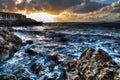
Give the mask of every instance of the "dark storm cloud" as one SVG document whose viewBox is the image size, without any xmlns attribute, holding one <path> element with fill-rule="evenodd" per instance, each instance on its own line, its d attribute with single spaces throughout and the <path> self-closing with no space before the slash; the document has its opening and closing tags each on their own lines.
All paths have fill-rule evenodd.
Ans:
<svg viewBox="0 0 120 80">
<path fill-rule="evenodd" d="M 34 12 L 39 11 L 43 11 L 53 13 L 59 13 L 68 8 L 76 5 L 81 3 L 83 0 L 0 0 L 0 8 L 1 6 L 0 11 L 11 11 L 20 10 L 24 10 L 28 12 L 31 12 L 36 11 Z"/>
<path fill-rule="evenodd" d="M 14 7 L 15 9 L 15 4 L 16 0 L 0 0 L 0 11 L 2 11 L 9 10 L 9 11 L 13 10 Z"/>
<path fill-rule="evenodd" d="M 73 12 L 76 13 L 84 13 L 93 12 L 103 8 L 103 10 L 105 10 L 115 12 L 120 12 L 120 0 L 110 5 L 103 4 L 95 2 L 94 2 L 91 0 L 0 0 L 0 11 L 5 11 L 16 12 L 25 11 L 26 13 L 30 13 L 41 12 L 39 11 L 44 12 L 46 12 L 54 14 L 58 14 L 63 12 L 64 11 L 68 10 Z"/>
<path fill-rule="evenodd" d="M 101 12 L 105 12 L 116 13 L 120 13 L 120 0 L 116 1 L 118 2 L 114 2 L 111 4 L 102 8 L 101 7 Z"/>
<path fill-rule="evenodd" d="M 72 6 L 74 6 L 81 3 L 83 1 L 81 0 L 68 0 L 70 1 L 66 0 L 32 0 L 28 5 L 28 6 L 32 6 L 32 8 L 36 10 L 40 10 L 49 12 L 54 13 L 58 13 L 62 12 L 62 11 L 67 9 L 68 8 Z"/>
<path fill-rule="evenodd" d="M 116 2 L 111 5 L 112 7 L 112 12 L 120 13 L 120 0 Z"/>
<path fill-rule="evenodd" d="M 92 2 L 89 0 L 85 0 L 80 4 L 75 6 L 70 9 L 72 12 L 81 13 L 86 13 L 98 10 L 101 8 L 107 6 L 105 4 L 95 3 L 97 2 Z"/>
</svg>

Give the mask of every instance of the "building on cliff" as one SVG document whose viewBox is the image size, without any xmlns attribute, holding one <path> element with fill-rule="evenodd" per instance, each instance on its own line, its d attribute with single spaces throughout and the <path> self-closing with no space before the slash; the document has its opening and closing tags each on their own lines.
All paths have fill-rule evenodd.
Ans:
<svg viewBox="0 0 120 80">
<path fill-rule="evenodd" d="M 12 13 L 4 12 L 0 12 L 0 21 L 11 21 L 22 20 L 26 19 L 26 16 L 22 15 L 23 14 Z"/>
<path fill-rule="evenodd" d="M 0 26 L 15 26 L 28 25 L 42 25 L 42 22 L 37 22 L 34 20 L 30 18 L 28 18 L 24 15 L 16 13 L 2 12 L 0 12 Z"/>
</svg>

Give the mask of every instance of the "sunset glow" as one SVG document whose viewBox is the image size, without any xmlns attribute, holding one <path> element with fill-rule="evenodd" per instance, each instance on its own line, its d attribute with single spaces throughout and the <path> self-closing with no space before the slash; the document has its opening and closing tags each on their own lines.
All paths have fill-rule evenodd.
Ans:
<svg viewBox="0 0 120 80">
<path fill-rule="evenodd" d="M 49 22 L 53 22 L 55 17 L 57 16 L 46 13 L 40 12 L 42 13 L 36 13 L 28 15 L 26 16 L 29 18 L 31 18 L 37 21 Z"/>
<path fill-rule="evenodd" d="M 102 22 L 110 22 L 119 21 L 120 19 L 119 15 L 120 13 L 120 0 L 10 0 L 10 2 L 5 0 L 0 0 L 0 11 L 3 12 L 19 13 L 25 15 L 29 18 L 30 18 L 34 19 L 38 21 L 49 22 Z"/>
</svg>

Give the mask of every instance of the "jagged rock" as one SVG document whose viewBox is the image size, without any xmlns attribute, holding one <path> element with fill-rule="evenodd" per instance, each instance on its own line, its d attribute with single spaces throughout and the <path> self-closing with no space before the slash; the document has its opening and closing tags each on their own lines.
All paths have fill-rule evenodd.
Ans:
<svg viewBox="0 0 120 80">
<path fill-rule="evenodd" d="M 104 51 L 100 49 L 96 50 L 91 48 L 89 48 L 84 52 L 83 52 L 79 59 L 75 60 L 64 60 L 63 64 L 62 62 L 62 67 L 64 68 L 66 72 L 66 75 L 67 79 L 65 80 L 120 80 L 120 66 L 116 64 L 108 54 Z"/>
<path fill-rule="evenodd" d="M 27 39 L 26 44 L 33 44 L 33 41 L 32 40 L 28 40 Z"/>
<path fill-rule="evenodd" d="M 77 65 L 77 60 L 73 60 L 69 61 L 70 60 L 64 60 L 63 64 L 62 65 L 65 71 L 66 71 L 66 75 L 67 79 L 65 80 L 81 80 L 78 74 Z"/>
<path fill-rule="evenodd" d="M 16 50 L 20 47 L 19 46 L 22 42 L 22 40 L 21 39 L 10 32 L 6 30 L 0 30 L 0 63 L 7 59 L 8 58 L 10 58 L 13 52 L 18 51 Z"/>
<path fill-rule="evenodd" d="M 100 49 L 96 50 L 95 50 L 91 48 L 90 48 L 86 50 L 81 56 L 78 62 L 78 73 L 82 79 L 83 80 L 120 80 L 120 66 L 118 66 L 106 52 Z"/>
<path fill-rule="evenodd" d="M 62 65 L 64 67 L 67 72 L 71 72 L 72 70 L 72 72 L 76 70 L 77 66 L 76 67 L 77 61 L 76 60 L 68 61 L 70 60 L 65 60 Z"/>
<path fill-rule="evenodd" d="M 77 76 L 73 76 L 73 80 L 83 80 L 78 76 L 80 75 L 75 75 Z"/>
<path fill-rule="evenodd" d="M 48 55 L 45 60 L 46 62 L 50 62 L 50 61 L 56 65 L 58 65 L 60 63 L 58 57 L 58 55 L 56 54 L 52 54 L 54 55 Z"/>
<path fill-rule="evenodd" d="M 66 35 L 62 33 L 49 32 L 47 35 L 49 37 L 55 38 L 56 37 L 64 37 Z"/>
<path fill-rule="evenodd" d="M 18 80 L 15 78 L 17 77 L 11 74 L 3 74 L 5 75 L 0 75 L 0 80 Z"/>
<path fill-rule="evenodd" d="M 34 55 L 38 53 L 34 51 L 34 50 L 30 48 L 26 50 L 26 54 L 27 53 L 30 55 Z"/>
<path fill-rule="evenodd" d="M 61 42 L 67 42 L 68 40 L 68 39 L 64 37 L 59 37 L 61 38 L 56 38 L 56 41 Z"/>
<path fill-rule="evenodd" d="M 32 80 L 28 77 L 24 77 L 20 80 Z"/>
<path fill-rule="evenodd" d="M 38 74 L 40 73 L 38 72 L 40 72 L 42 68 L 39 63 L 36 62 L 32 63 L 32 64 L 30 68 L 33 73 Z"/>
<path fill-rule="evenodd" d="M 60 63 L 58 58 L 57 54 L 53 54 L 51 57 L 51 61 L 52 60 L 58 65 Z"/>
</svg>

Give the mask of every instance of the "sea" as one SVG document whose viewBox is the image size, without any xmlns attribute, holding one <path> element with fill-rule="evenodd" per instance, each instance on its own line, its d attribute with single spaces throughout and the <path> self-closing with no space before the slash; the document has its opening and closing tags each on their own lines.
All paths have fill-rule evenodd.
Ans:
<svg viewBox="0 0 120 80">
<path fill-rule="evenodd" d="M 29 40 L 29 41 L 33 41 L 33 44 L 27 44 L 23 46 L 16 52 L 14 54 L 11 58 L 7 60 L 0 65 L 0 74 L 13 74 L 18 77 L 16 78 L 19 80 L 23 80 L 23 78 L 28 78 L 31 80 L 46 80 L 46 78 L 50 78 L 57 77 L 57 80 L 62 80 L 63 72 L 62 66 L 61 64 L 57 65 L 56 65 L 51 61 L 46 59 L 50 56 L 56 54 L 58 55 L 58 59 L 61 63 L 62 62 L 66 59 L 70 60 L 74 60 L 79 59 L 80 56 L 87 48 L 102 49 L 107 52 L 109 56 L 111 56 L 114 61 L 119 65 L 120 65 L 120 29 L 112 28 L 96 28 L 98 27 L 93 28 L 89 27 L 90 28 L 83 26 L 85 27 L 80 27 L 77 25 L 73 25 L 71 26 L 62 24 L 62 25 L 56 23 L 55 25 L 51 25 L 35 26 L 19 26 L 9 27 L 11 26 L 5 27 L 0 27 L 1 30 L 9 30 L 15 35 L 21 38 L 23 42 L 24 43 Z M 41 70 L 38 75 L 37 73 L 36 73 L 31 70 L 31 65 L 35 63 L 41 66 Z M 37 53 L 37 54 L 32 56 L 26 53 L 26 49 L 27 50 L 30 49 Z M 53 66 L 50 65 L 52 64 Z"/>
</svg>

